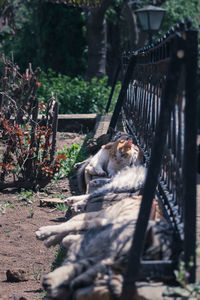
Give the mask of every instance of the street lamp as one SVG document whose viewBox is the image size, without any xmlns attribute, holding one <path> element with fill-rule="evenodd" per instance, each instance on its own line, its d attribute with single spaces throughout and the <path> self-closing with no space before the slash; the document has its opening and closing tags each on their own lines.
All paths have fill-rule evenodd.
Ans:
<svg viewBox="0 0 200 300">
<path fill-rule="evenodd" d="M 153 31 L 157 31 L 159 30 L 164 16 L 166 11 L 165 9 L 151 5 L 150 5 L 143 8 L 136 10 L 135 11 L 136 14 L 139 20 L 141 26 L 143 30 L 148 32 L 149 34 L 149 43 L 152 43 L 152 33 Z"/>
</svg>

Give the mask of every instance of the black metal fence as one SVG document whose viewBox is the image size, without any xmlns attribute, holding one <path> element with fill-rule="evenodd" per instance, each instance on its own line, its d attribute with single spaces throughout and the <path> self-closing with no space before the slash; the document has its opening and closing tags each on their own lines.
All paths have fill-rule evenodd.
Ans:
<svg viewBox="0 0 200 300">
<path fill-rule="evenodd" d="M 190 272 L 190 280 L 192 283 L 195 279 L 196 223 L 196 89 L 197 49 L 197 32 L 191 29 L 190 24 L 180 24 L 153 45 L 148 46 L 136 52 L 124 55 L 123 62 L 124 79 L 117 103 L 110 124 L 110 128 L 115 128 L 120 112 L 125 129 L 130 133 L 143 152 L 148 166 L 148 173 L 143 195 L 143 199 L 133 241 L 133 246 L 130 253 L 129 267 L 124 285 L 127 286 L 137 279 L 143 246 L 144 237 L 146 230 L 153 198 L 156 193 L 160 200 L 167 217 L 174 229 L 176 236 L 183 244 L 183 252 L 186 265 Z M 166 271 L 169 264 L 160 262 L 151 263 L 161 267 Z M 189 268 L 190 260 L 194 262 L 193 266 Z"/>
</svg>

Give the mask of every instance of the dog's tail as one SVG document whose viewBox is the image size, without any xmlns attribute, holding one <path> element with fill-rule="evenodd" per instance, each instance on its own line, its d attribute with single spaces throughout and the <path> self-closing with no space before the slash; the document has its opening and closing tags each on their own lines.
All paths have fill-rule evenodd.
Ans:
<svg viewBox="0 0 200 300">
<path fill-rule="evenodd" d="M 85 169 L 88 164 L 90 160 L 90 158 L 87 158 L 89 159 L 83 161 L 83 162 L 75 164 L 75 168 L 77 169 L 77 175 L 76 173 L 77 178 L 77 182 L 79 191 L 80 193 L 84 194 L 86 193 L 86 189 L 85 174 Z"/>
</svg>

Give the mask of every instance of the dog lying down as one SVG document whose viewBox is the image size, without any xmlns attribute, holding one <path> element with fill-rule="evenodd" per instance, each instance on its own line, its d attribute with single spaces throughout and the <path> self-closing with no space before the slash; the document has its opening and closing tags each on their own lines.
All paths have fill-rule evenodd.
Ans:
<svg viewBox="0 0 200 300">
<path fill-rule="evenodd" d="M 45 245 L 49 247 L 61 242 L 67 250 L 66 258 L 63 264 L 52 272 L 44 276 L 43 281 L 43 285 L 48 294 L 49 299 L 57 299 L 62 300 L 73 299 L 85 299 L 111 299 L 114 295 L 117 299 L 122 291 L 123 276 L 125 272 L 129 250 L 131 245 L 141 201 L 141 196 L 134 195 L 135 190 L 141 186 L 145 178 L 145 170 L 143 170 L 143 180 L 138 180 L 139 176 L 132 177 L 132 191 L 130 188 L 130 184 L 126 181 L 121 180 L 121 185 L 115 186 L 115 182 L 117 175 L 106 185 L 97 190 L 95 194 L 72 197 L 65 200 L 67 204 L 71 203 L 72 207 L 78 202 L 82 210 L 86 209 L 88 211 L 76 215 L 66 222 L 59 225 L 41 227 L 36 233 L 37 239 L 44 240 Z M 173 254 L 173 232 L 170 225 L 165 221 L 157 221 L 163 216 L 159 212 L 157 201 L 154 201 L 151 212 L 151 219 L 148 225 L 143 256 L 143 259 L 161 259 L 166 260 L 170 259 Z M 92 205 L 97 202 L 100 203 L 101 210 L 90 209 Z"/>
<path fill-rule="evenodd" d="M 102 146 L 100 150 L 92 157 L 81 163 L 77 163 L 74 167 L 78 169 L 77 176 L 77 181 L 80 192 L 85 193 L 91 193 L 91 190 L 89 190 L 89 184 L 93 176 L 101 176 L 106 177 L 104 176 L 112 177 L 120 171 L 126 167 L 135 166 L 141 165 L 143 161 L 143 155 L 141 151 L 138 146 L 133 144 L 132 139 L 119 139 Z"/>
<path fill-rule="evenodd" d="M 139 194 L 144 184 L 146 176 L 146 168 L 141 165 L 136 166 L 132 165 L 131 167 L 127 167 L 123 169 L 111 178 L 101 177 L 103 178 L 94 179 L 90 181 L 90 186 L 92 186 L 95 191 L 93 193 L 76 196 L 72 196 L 66 199 L 65 198 L 65 203 L 70 207 L 72 211 L 77 212 L 98 210 L 108 206 L 112 203 L 120 200 L 130 195 L 134 194 Z"/>
</svg>

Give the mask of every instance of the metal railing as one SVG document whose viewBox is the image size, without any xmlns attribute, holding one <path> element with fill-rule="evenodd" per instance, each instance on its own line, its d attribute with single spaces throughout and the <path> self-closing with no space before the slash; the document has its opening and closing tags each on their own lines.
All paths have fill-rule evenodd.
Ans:
<svg viewBox="0 0 200 300">
<path fill-rule="evenodd" d="M 148 172 L 139 216 L 133 240 L 133 246 L 130 252 L 129 268 L 125 280 L 125 287 L 137 279 L 143 247 L 143 243 L 153 198 L 155 193 L 160 200 L 167 218 L 173 226 L 176 236 L 183 244 L 184 261 L 190 273 L 190 281 L 194 283 L 195 277 L 196 226 L 196 89 L 197 49 L 197 32 L 191 29 L 191 24 L 179 24 L 153 45 L 148 46 L 136 52 L 130 53 L 123 56 L 123 62 L 124 80 L 110 124 L 109 130 L 114 129 L 121 112 L 123 123 L 127 131 L 132 134 L 134 140 L 143 152 L 148 166 Z M 189 263 L 192 259 L 194 266 L 189 268 Z M 163 264 L 164 270 L 167 264 Z"/>
</svg>

